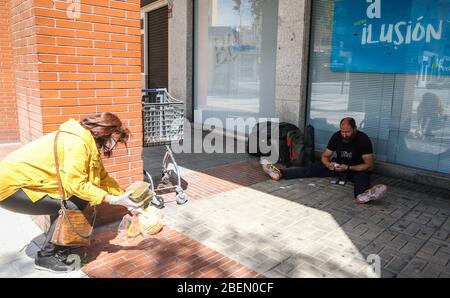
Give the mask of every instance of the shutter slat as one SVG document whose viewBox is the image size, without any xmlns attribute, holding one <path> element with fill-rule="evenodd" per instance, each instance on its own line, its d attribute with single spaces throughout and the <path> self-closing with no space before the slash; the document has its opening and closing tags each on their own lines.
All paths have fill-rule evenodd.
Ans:
<svg viewBox="0 0 450 298">
<path fill-rule="evenodd" d="M 148 64 L 149 73 L 148 80 L 148 84 L 149 88 L 168 88 L 168 10 L 167 5 L 163 7 L 148 13 Z"/>
</svg>

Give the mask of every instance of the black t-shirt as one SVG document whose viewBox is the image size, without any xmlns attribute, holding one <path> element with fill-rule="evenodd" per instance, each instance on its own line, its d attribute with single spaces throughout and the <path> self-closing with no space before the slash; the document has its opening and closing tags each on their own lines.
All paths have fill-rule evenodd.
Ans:
<svg viewBox="0 0 450 298">
<path fill-rule="evenodd" d="M 373 152 L 372 143 L 369 137 L 364 133 L 357 130 L 355 137 L 348 143 L 344 143 L 340 132 L 336 132 L 331 138 L 327 146 L 329 150 L 336 152 L 337 156 L 333 161 L 341 164 L 352 165 L 356 165 L 364 163 L 361 155 L 372 154 Z"/>
</svg>

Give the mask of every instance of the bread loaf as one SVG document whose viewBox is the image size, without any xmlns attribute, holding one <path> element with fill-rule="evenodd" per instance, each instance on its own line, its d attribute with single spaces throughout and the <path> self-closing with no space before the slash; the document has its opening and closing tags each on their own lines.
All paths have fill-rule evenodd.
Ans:
<svg viewBox="0 0 450 298">
<path fill-rule="evenodd" d="M 129 186 L 126 191 L 131 193 L 130 197 L 129 195 L 130 200 L 131 200 L 136 203 L 145 202 L 149 202 L 152 198 L 152 193 L 150 190 L 150 184 L 146 182 L 142 181 L 136 181 Z"/>
</svg>

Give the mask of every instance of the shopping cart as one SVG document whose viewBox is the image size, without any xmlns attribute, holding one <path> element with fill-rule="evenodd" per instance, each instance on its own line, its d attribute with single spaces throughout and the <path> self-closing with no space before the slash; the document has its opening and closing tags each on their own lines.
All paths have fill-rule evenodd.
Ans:
<svg viewBox="0 0 450 298">
<path fill-rule="evenodd" d="M 144 147 L 165 144 L 175 141 L 179 141 L 183 139 L 184 106 L 183 102 L 172 97 L 164 87 L 163 89 L 143 89 L 142 103 L 143 107 L 143 125 Z"/>
<path fill-rule="evenodd" d="M 183 204 L 187 202 L 187 196 L 182 187 L 181 182 L 182 181 L 179 168 L 174 158 L 173 153 L 167 144 L 173 142 L 178 142 L 183 140 L 184 106 L 183 102 L 172 97 L 165 88 L 160 89 L 143 89 L 142 103 L 144 147 L 159 145 L 165 145 L 166 151 L 163 159 L 161 181 L 156 188 L 151 174 L 144 170 L 144 174 L 150 185 L 153 195 L 152 204 L 159 208 L 163 208 L 165 203 L 160 194 L 175 191 L 177 204 Z"/>
</svg>

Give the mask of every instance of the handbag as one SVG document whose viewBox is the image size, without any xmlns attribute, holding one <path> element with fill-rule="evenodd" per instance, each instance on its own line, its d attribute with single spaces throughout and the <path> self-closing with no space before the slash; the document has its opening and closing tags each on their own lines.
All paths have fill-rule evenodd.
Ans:
<svg viewBox="0 0 450 298">
<path fill-rule="evenodd" d="M 66 197 L 62 186 L 62 182 L 60 174 L 57 146 L 57 142 L 60 131 L 57 131 L 54 142 L 54 151 L 59 193 L 61 202 L 61 207 L 54 232 L 51 241 L 54 244 L 64 246 L 90 246 L 91 237 L 96 217 L 96 210 L 94 205 L 92 216 L 89 216 L 86 211 L 87 207 L 84 211 L 80 210 L 68 210 L 65 206 Z M 92 217 L 92 223 L 89 222 L 88 217 Z"/>
</svg>

